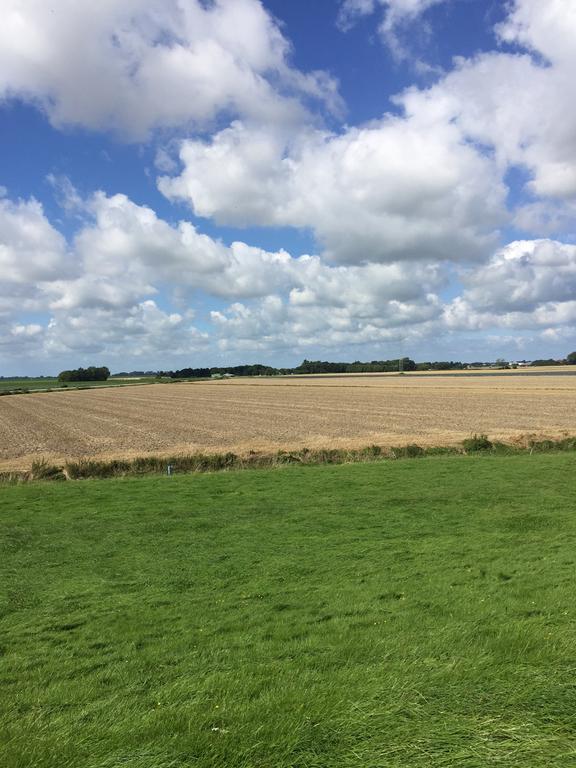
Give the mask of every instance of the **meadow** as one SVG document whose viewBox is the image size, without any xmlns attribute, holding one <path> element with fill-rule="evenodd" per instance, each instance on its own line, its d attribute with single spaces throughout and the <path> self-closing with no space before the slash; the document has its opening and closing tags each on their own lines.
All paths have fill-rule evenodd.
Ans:
<svg viewBox="0 0 576 768">
<path fill-rule="evenodd" d="M 143 455 L 169 455 L 199 452 L 233 452 L 244 455 L 252 451 L 269 452 L 307 448 L 361 448 L 369 445 L 390 446 L 414 443 L 425 446 L 455 444 L 475 433 L 485 433 L 492 439 L 509 441 L 522 440 L 528 435 L 559 437 L 576 432 L 576 375 L 529 376 L 512 372 L 507 375 L 410 376 L 333 376 L 311 378 L 287 377 L 188 382 L 32 394 L 0 398 L 0 470 L 29 469 L 33 461 L 42 458 L 54 463 L 87 457 L 100 459 L 127 458 Z"/>
<path fill-rule="evenodd" d="M 114 379 L 91 381 L 65 382 L 65 386 L 56 378 L 42 377 L 44 378 L 26 378 L 20 379 L 14 378 L 0 379 L 0 395 L 5 394 L 26 394 L 31 392 L 42 391 L 74 389 L 84 389 L 96 387 L 126 386 L 132 384 L 151 383 L 155 379 Z"/>
<path fill-rule="evenodd" d="M 332 467 L 291 467 L 278 470 L 3 487 L 1 492 L 0 764 L 5 768 L 174 768 L 193 765 L 199 768 L 457 768 L 569 766 L 575 764 L 576 532 L 576 457 L 566 455 L 440 458 Z"/>
</svg>

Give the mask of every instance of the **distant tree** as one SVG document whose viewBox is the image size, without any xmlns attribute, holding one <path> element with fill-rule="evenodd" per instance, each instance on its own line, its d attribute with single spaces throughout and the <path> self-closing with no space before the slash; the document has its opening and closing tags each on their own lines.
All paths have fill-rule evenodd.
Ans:
<svg viewBox="0 0 576 768">
<path fill-rule="evenodd" d="M 99 367 L 91 366 L 85 369 L 81 368 L 62 371 L 58 376 L 58 380 L 61 382 L 97 381 L 104 381 L 108 379 L 110 375 L 110 370 L 106 367 Z"/>
<path fill-rule="evenodd" d="M 400 366 L 400 360 L 396 359 L 388 360 L 367 362 L 355 361 L 351 363 L 345 362 L 314 361 L 304 360 L 298 367 L 293 369 L 293 372 L 297 374 L 312 374 L 329 373 L 333 374 L 348 373 L 396 372 L 401 368 L 405 371 L 411 371 L 416 369 L 416 363 L 408 357 L 404 357 Z"/>
<path fill-rule="evenodd" d="M 437 371 L 446 370 L 460 370 L 465 367 L 463 363 L 459 361 L 434 361 L 421 364 L 427 366 L 426 370 L 433 370 Z"/>
<path fill-rule="evenodd" d="M 576 364 L 576 351 L 569 353 L 566 358 L 568 364 Z"/>
<path fill-rule="evenodd" d="M 532 361 L 531 366 L 538 367 L 553 366 L 557 366 L 562 364 L 561 362 L 555 359 L 537 359 Z"/>
<path fill-rule="evenodd" d="M 402 369 L 405 371 L 412 371 L 416 370 L 416 363 L 411 359 L 405 356 L 402 360 Z"/>
</svg>

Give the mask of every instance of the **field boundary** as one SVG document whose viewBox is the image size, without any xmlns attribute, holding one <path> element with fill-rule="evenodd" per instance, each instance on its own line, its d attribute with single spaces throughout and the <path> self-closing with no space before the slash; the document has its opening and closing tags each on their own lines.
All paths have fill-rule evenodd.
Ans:
<svg viewBox="0 0 576 768">
<path fill-rule="evenodd" d="M 493 441 L 483 434 L 478 434 L 464 440 L 458 445 L 424 447 L 414 443 L 395 447 L 372 445 L 357 449 L 303 449 L 270 453 L 251 451 L 246 455 L 231 453 L 198 453 L 169 457 L 145 456 L 124 460 L 120 459 L 108 460 L 86 459 L 57 464 L 41 459 L 34 462 L 30 470 L 0 472 L 0 484 L 15 484 L 39 481 L 68 481 L 154 475 L 165 475 L 237 471 L 253 469 L 269 469 L 293 465 L 331 465 L 454 456 L 506 456 L 539 453 L 576 452 L 576 436 L 567 436 L 560 439 L 530 439 L 524 444 Z"/>
<path fill-rule="evenodd" d="M 116 384 L 117 380 L 112 380 L 103 382 L 66 382 L 64 385 L 60 384 L 48 385 L 45 387 L 38 387 L 32 386 L 28 387 L 0 388 L 0 397 L 34 394 L 93 390 L 139 386 L 143 386 L 158 383 L 165 383 L 154 380 L 144 381 L 127 381 L 123 380 Z"/>
</svg>

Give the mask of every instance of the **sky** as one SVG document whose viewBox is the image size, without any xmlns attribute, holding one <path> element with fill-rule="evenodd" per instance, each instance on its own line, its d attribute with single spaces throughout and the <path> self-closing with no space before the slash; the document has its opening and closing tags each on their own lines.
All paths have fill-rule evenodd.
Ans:
<svg viewBox="0 0 576 768">
<path fill-rule="evenodd" d="M 161 370 L 258 362 L 280 366 L 296 366 L 302 359 L 375 360 L 409 356 L 418 361 L 564 358 L 576 346 L 576 3 L 571 0 L 200 0 L 3 0 L 3 23 L 0 28 L 0 375 L 48 375 L 70 367 L 105 364 L 112 370 Z"/>
</svg>

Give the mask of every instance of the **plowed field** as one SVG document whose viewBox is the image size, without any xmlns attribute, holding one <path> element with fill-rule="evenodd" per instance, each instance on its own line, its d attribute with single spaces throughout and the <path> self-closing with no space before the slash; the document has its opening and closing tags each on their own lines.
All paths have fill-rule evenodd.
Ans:
<svg viewBox="0 0 576 768">
<path fill-rule="evenodd" d="M 138 455 L 204 451 L 227 451 L 272 450 L 301 447 L 358 447 L 374 443 L 384 446 L 416 442 L 425 445 L 454 443 L 478 431 L 495 438 L 513 439 L 528 434 L 556 436 L 576 432 L 576 376 L 478 376 L 463 377 L 371 376 L 302 378 L 246 379 L 200 383 L 157 384 L 143 387 L 27 394 L 0 398 L 0 469 L 27 468 L 33 459 L 43 457 L 56 461 L 82 457 L 130 457 Z"/>
</svg>

